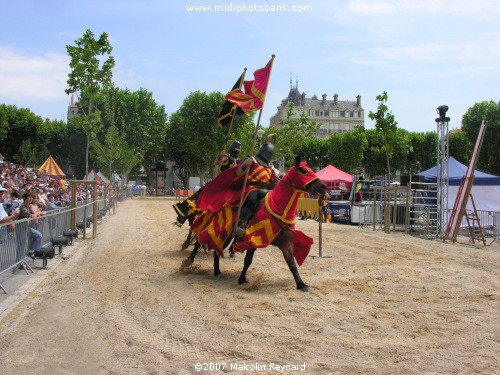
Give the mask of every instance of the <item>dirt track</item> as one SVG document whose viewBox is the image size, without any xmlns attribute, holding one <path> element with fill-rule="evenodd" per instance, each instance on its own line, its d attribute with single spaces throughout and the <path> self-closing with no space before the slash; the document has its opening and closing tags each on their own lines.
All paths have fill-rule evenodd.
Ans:
<svg viewBox="0 0 500 375">
<path fill-rule="evenodd" d="M 189 253 L 178 251 L 188 229 L 174 227 L 173 201 L 153 199 L 135 199 L 120 203 L 115 216 L 106 216 L 95 240 L 87 241 L 79 253 L 80 259 L 69 259 L 67 271 L 50 274 L 39 290 L 31 295 L 0 324 L 1 374 L 196 374 L 195 363 L 210 363 L 223 367 L 226 373 L 277 373 L 270 364 L 305 366 L 305 370 L 291 367 L 282 373 L 317 374 L 500 373 L 500 292 L 500 248 L 496 245 L 475 249 L 469 246 L 444 244 L 400 234 L 387 234 L 351 226 L 324 224 L 323 252 L 332 258 L 308 259 L 299 270 L 304 281 L 314 289 L 312 293 L 298 292 L 280 251 L 272 247 L 257 251 L 248 275 L 250 289 L 238 288 L 237 281 L 244 255 L 221 260 L 222 278 L 212 277 L 212 254 L 200 254 L 191 270 L 180 271 L 181 262 Z M 298 221 L 298 228 L 317 239 L 318 223 Z M 310 254 L 318 254 L 317 240 Z M 247 371 L 233 369 L 236 363 L 241 370 L 246 362 Z M 250 371 L 256 363 L 262 371 Z"/>
</svg>

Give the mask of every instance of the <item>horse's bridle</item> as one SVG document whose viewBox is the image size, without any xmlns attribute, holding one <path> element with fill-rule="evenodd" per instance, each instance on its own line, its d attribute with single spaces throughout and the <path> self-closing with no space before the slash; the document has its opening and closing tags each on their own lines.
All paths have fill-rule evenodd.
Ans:
<svg viewBox="0 0 500 375">
<path fill-rule="evenodd" d="M 279 177 L 277 177 L 279 183 L 280 182 L 281 182 L 290 187 L 294 189 L 295 190 L 300 191 L 306 193 L 307 193 L 307 190 L 303 188 L 301 188 L 297 186 L 286 181 Z M 307 183 L 309 183 L 315 180 L 316 178 L 314 179 Z"/>
</svg>

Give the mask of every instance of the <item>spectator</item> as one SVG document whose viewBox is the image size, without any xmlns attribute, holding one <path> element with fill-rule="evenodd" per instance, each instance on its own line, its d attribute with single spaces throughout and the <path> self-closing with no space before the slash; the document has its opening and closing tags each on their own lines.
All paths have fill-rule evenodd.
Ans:
<svg viewBox="0 0 500 375">
<path fill-rule="evenodd" d="M 364 178 L 364 171 L 362 167 L 358 167 L 355 171 L 356 174 L 355 179 L 355 202 L 357 203 L 361 203 L 362 201 L 362 190 Z"/>
<path fill-rule="evenodd" d="M 4 207 L 4 199 L 3 194 L 0 194 L 0 224 L 2 224 L 10 222 L 16 219 L 19 215 L 19 209 L 16 209 L 12 211 L 12 212 L 8 214 Z M 8 229 L 6 225 L 0 227 L 0 244 L 4 243 L 6 241 L 7 237 L 7 229 Z M 2 193 L 6 190 L 2 187 L 0 187 L 0 193 Z"/>
<path fill-rule="evenodd" d="M 19 209 L 19 214 L 17 218 L 17 222 L 15 228 L 17 245 L 16 262 L 20 262 L 24 258 L 26 250 L 26 242 L 29 236 L 28 255 L 34 260 L 34 252 L 41 248 L 42 233 L 29 226 L 28 222 L 21 220 L 35 217 L 29 206 L 33 203 L 33 195 L 26 192 L 23 196 L 23 202 Z"/>
<path fill-rule="evenodd" d="M 55 198 L 53 194 L 48 194 L 47 197 L 47 203 L 45 209 L 46 214 L 50 214 L 58 211 L 62 209 L 61 204 L 60 202 L 55 202 Z M 53 232 L 53 230 L 56 226 L 56 218 L 57 217 L 53 216 L 48 218 L 49 229 L 50 233 L 50 237 L 52 238 L 54 237 Z"/>
<path fill-rule="evenodd" d="M 40 206 L 38 196 L 34 195 L 32 201 L 31 205 L 30 203 L 30 208 L 32 215 L 34 218 L 43 216 L 46 214 L 45 213 Z M 32 221 L 32 225 L 36 228 L 40 227 L 41 222 L 39 218 L 36 220 Z"/>
<path fill-rule="evenodd" d="M 38 199 L 38 203 L 42 210 L 45 209 L 46 201 L 46 195 L 47 193 L 43 187 L 39 187 L 38 189 L 38 193 L 37 197 Z"/>
</svg>

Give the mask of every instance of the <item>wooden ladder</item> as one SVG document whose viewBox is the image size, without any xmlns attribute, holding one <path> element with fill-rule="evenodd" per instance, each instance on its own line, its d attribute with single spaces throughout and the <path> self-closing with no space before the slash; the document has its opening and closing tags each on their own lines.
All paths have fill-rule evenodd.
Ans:
<svg viewBox="0 0 500 375">
<path fill-rule="evenodd" d="M 458 233 L 460 229 L 460 225 L 465 214 L 468 223 L 469 231 L 471 234 L 471 238 L 474 244 L 474 235 L 470 225 L 470 220 L 478 222 L 483 243 L 486 245 L 482 231 L 474 202 L 472 200 L 474 215 L 476 216 L 468 216 L 466 212 L 467 203 L 469 196 L 472 198 L 471 191 L 474 180 L 474 172 L 487 125 L 483 121 L 480 128 L 470 162 L 465 175 L 462 179 L 450 217 L 448 221 L 446 229 L 443 236 L 443 243 L 448 239 L 455 243 Z"/>
<path fill-rule="evenodd" d="M 473 215 L 469 216 L 466 211 L 465 215 L 467 222 L 469 233 L 473 244 L 475 243 L 474 240 L 478 240 L 482 241 L 484 246 L 486 246 L 486 242 L 481 225 L 479 215 L 478 217 L 477 212 L 472 193 L 471 195 L 470 193 L 470 197 L 473 208 L 472 214 Z M 477 229 L 478 227 L 480 237 L 475 237 L 474 225 L 471 225 L 471 221 L 476 222 L 477 222 Z"/>
</svg>

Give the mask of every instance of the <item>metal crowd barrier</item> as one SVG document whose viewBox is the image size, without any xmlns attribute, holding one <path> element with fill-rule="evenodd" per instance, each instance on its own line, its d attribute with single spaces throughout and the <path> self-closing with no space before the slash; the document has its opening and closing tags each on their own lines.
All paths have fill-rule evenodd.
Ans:
<svg viewBox="0 0 500 375">
<path fill-rule="evenodd" d="M 39 258 L 31 259 L 28 254 L 30 247 L 45 247 L 56 239 L 63 237 L 63 232 L 78 229 L 85 239 L 86 228 L 93 226 L 95 216 L 98 223 L 106 213 L 114 213 L 117 202 L 125 199 L 130 193 L 126 188 L 115 194 L 105 194 L 106 198 L 101 197 L 96 200 L 97 211 L 94 216 L 94 201 L 77 201 L 74 208 L 62 208 L 58 210 L 50 211 L 45 215 L 40 217 L 13 221 L 8 223 L 0 224 L 0 277 L 9 270 L 23 269 L 28 274 L 33 271 L 31 267 L 44 267 L 46 260 Z M 7 293 L 2 285 L 0 279 L 0 290 Z M 95 234 L 95 227 L 92 232 Z"/>
</svg>

